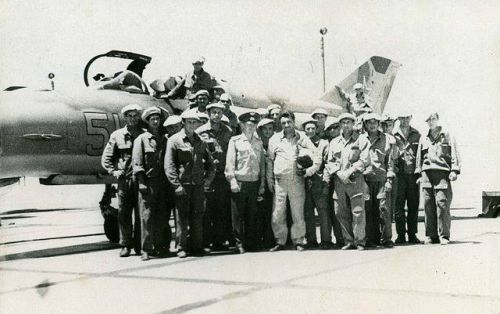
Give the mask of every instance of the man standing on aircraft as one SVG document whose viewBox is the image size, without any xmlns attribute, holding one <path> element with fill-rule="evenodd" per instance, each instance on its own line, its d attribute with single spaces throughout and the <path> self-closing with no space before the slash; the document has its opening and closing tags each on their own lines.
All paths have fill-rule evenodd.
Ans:
<svg viewBox="0 0 500 314">
<path fill-rule="evenodd" d="M 170 137 L 167 143 L 167 148 L 164 165 L 167 178 L 172 185 L 175 193 L 176 215 L 176 234 L 178 250 L 177 255 L 180 258 L 186 258 L 188 249 L 195 254 L 203 254 L 203 220 L 205 196 L 204 190 L 209 189 L 215 175 L 215 171 L 212 158 L 208 152 L 207 144 L 199 138 L 195 131 L 200 125 L 198 114 L 191 110 L 186 110 L 181 116 L 184 126 L 182 130 Z M 188 246 L 188 237 L 190 242 Z"/>
<path fill-rule="evenodd" d="M 367 187 L 363 175 L 363 173 L 369 164 L 368 141 L 358 133 L 354 131 L 355 116 L 349 113 L 344 113 L 339 116 L 339 121 L 341 125 L 342 129 L 341 135 L 333 139 L 330 143 L 328 158 L 328 163 L 325 169 L 323 180 L 330 182 L 332 176 L 334 176 L 334 192 L 333 197 L 336 217 L 337 217 L 342 228 L 343 237 L 345 244 L 343 250 L 353 249 L 364 250 L 365 242 L 365 194 Z"/>
<path fill-rule="evenodd" d="M 370 162 L 364 172 L 366 184 L 368 185 L 368 192 L 369 198 L 366 202 L 365 206 L 366 216 L 366 246 L 375 246 L 381 244 L 386 247 L 393 247 L 392 234 L 392 217 L 390 213 L 390 205 L 387 201 L 386 195 L 390 193 L 392 189 L 394 174 L 393 166 L 394 149 L 395 141 L 393 137 L 384 133 L 379 130 L 380 124 L 380 117 L 374 113 L 369 113 L 364 116 L 364 125 L 366 132 L 360 136 L 364 138 L 369 142 L 369 150 L 368 148 Z"/>
<path fill-rule="evenodd" d="M 139 105 L 133 104 L 129 104 L 122 109 L 121 112 L 126 122 L 126 126 L 113 132 L 110 136 L 109 140 L 103 152 L 101 160 L 102 167 L 110 174 L 114 176 L 118 181 L 118 219 L 120 235 L 120 241 L 119 243 L 122 248 L 120 252 L 120 257 L 128 257 L 133 246 L 139 255 L 140 249 L 140 218 L 139 211 L 137 207 L 137 186 L 132 177 L 132 152 L 134 140 L 144 131 L 139 126 L 140 114 L 142 109 Z M 135 219 L 134 229 L 132 226 L 132 213 L 134 213 Z M 134 236 L 131 235 L 133 230 Z"/>
<path fill-rule="evenodd" d="M 248 112 L 239 116 L 239 118 L 242 130 L 242 134 L 232 137 L 229 142 L 225 170 L 226 179 L 230 183 L 231 195 L 232 225 L 237 247 L 240 254 L 245 253 L 246 250 L 253 251 L 260 247 L 260 242 L 257 223 L 258 213 L 257 201 L 258 195 L 264 194 L 265 182 L 265 156 L 262 141 L 257 135 L 256 131 L 260 116 L 255 112 Z"/>
<path fill-rule="evenodd" d="M 396 140 L 397 152 L 397 157 L 395 161 L 395 165 L 397 169 L 396 176 L 396 198 L 394 210 L 396 229 L 398 235 L 396 239 L 396 244 L 402 244 L 406 243 L 406 234 L 408 234 L 408 243 L 417 244 L 422 242 L 417 238 L 418 218 L 420 191 L 417 181 L 419 176 L 415 173 L 417 149 L 421 136 L 419 132 L 410 125 L 412 117 L 411 113 L 403 113 L 398 115 L 399 127 L 394 130 L 393 133 Z M 405 202 L 408 209 L 407 216 L 405 213 Z"/>
<path fill-rule="evenodd" d="M 168 98 L 172 98 L 173 96 L 177 94 L 178 90 L 185 86 L 187 95 L 194 94 L 200 90 L 211 91 L 213 86 L 213 81 L 212 77 L 208 72 L 204 71 L 203 66 L 205 61 L 204 57 L 196 58 L 192 63 L 193 67 L 193 71 L 187 73 L 183 79 L 178 83 L 176 87 L 171 90 L 167 95 Z"/>
<path fill-rule="evenodd" d="M 295 246 L 298 251 L 304 251 L 304 245 L 305 228 L 304 215 L 305 189 L 305 178 L 314 175 L 320 166 L 321 162 L 318 158 L 314 158 L 313 165 L 305 169 L 299 168 L 297 160 L 298 156 L 315 156 L 314 152 L 316 148 L 309 138 L 304 133 L 295 130 L 295 115 L 290 111 L 286 111 L 281 113 L 279 120 L 281 124 L 283 131 L 274 134 L 269 141 L 267 168 L 269 171 L 266 172 L 268 187 L 275 193 L 275 198 L 272 219 L 272 225 L 277 245 L 270 250 L 274 252 L 283 249 L 287 239 L 288 231 L 286 220 L 286 202 L 288 197 L 290 204 L 293 223 L 291 229 L 291 237 Z"/>
<path fill-rule="evenodd" d="M 168 253 L 171 239 L 171 232 L 169 224 L 169 219 L 171 214 L 170 209 L 167 205 L 167 196 L 168 182 L 165 174 L 163 165 L 166 146 L 166 139 L 164 135 L 160 133 L 161 111 L 158 107 L 150 107 L 143 111 L 142 120 L 148 124 L 147 131 L 138 136 L 134 142 L 132 158 L 133 172 L 138 183 L 139 195 L 139 205 L 141 217 L 141 259 L 146 262 L 154 250 L 163 253 Z M 166 231 L 169 235 L 166 240 L 163 236 Z"/>
<path fill-rule="evenodd" d="M 277 104 L 273 104 L 267 107 L 267 108 L 269 115 L 268 115 L 270 119 L 272 119 L 274 122 L 275 132 L 279 132 L 283 129 L 281 129 L 281 124 L 279 120 L 282 110 L 281 106 Z"/>
<path fill-rule="evenodd" d="M 424 201 L 426 238 L 425 243 L 428 244 L 440 242 L 443 246 L 450 242 L 450 229 L 451 225 L 450 206 L 452 199 L 452 192 L 451 181 L 455 181 L 460 173 L 460 157 L 457 149 L 455 140 L 449 132 L 445 131 L 439 122 L 439 117 L 438 113 L 432 113 L 426 120 L 429 126 L 429 130 L 427 136 L 420 138 L 417 152 L 415 173 L 421 176 L 417 181 L 421 185 Z"/>
<path fill-rule="evenodd" d="M 267 249 L 272 248 L 275 244 L 274 236 L 271 225 L 272 217 L 273 194 L 270 190 L 266 180 L 265 190 L 263 194 L 259 195 L 258 199 L 259 217 L 258 224 L 259 229 L 258 234 L 259 234 L 258 238 L 262 240 L 262 246 Z M 264 152 L 266 160 L 267 161 L 267 155 L 269 140 L 274 135 L 274 121 L 267 118 L 262 118 L 257 125 L 258 129 L 257 132 L 263 143 Z M 267 168 L 267 162 L 266 163 L 265 168 L 266 166 L 265 172 L 273 170 Z"/>
<path fill-rule="evenodd" d="M 208 145 L 209 151 L 214 161 L 216 171 L 214 179 L 210 188 L 207 192 L 206 209 L 204 219 L 204 247 L 206 251 L 209 251 L 211 243 L 213 249 L 220 250 L 225 242 L 233 243 L 231 219 L 231 202 L 230 204 L 231 192 L 230 187 L 224 173 L 225 168 L 228 145 L 232 135 L 231 129 L 221 122 L 225 106 L 220 103 L 213 103 L 207 106 L 207 110 L 209 115 L 209 122 L 203 125 L 196 130 L 197 135 Z"/>
<path fill-rule="evenodd" d="M 304 216 L 306 227 L 307 248 L 318 248 L 316 232 L 315 216 L 314 214 L 316 208 L 320 222 L 320 232 L 321 238 L 320 249 L 330 249 L 334 247 L 332 241 L 331 233 L 332 231 L 332 226 L 328 195 L 328 190 L 329 186 L 322 179 L 323 172 L 325 163 L 328 157 L 328 152 L 329 144 L 327 140 L 321 139 L 316 127 L 318 123 L 314 118 L 303 122 L 303 127 L 307 136 L 308 136 L 316 147 L 315 154 L 319 155 L 318 158 L 321 158 L 321 165 L 317 172 L 310 177 L 306 179 L 306 192 L 304 210 Z"/>
</svg>

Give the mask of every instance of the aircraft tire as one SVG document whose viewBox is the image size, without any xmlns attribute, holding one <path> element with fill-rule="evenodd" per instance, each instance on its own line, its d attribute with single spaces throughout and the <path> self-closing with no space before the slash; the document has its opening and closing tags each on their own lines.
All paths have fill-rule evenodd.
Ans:
<svg viewBox="0 0 500 314">
<path fill-rule="evenodd" d="M 116 217 L 112 215 L 107 215 L 107 217 L 105 217 L 104 224 L 104 232 L 106 236 L 111 243 L 118 243 L 119 241 L 119 228 L 118 221 Z"/>
</svg>

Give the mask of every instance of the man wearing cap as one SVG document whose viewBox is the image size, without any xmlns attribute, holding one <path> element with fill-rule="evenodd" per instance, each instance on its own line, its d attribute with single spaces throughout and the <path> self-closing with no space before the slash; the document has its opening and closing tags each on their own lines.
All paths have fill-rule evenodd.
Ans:
<svg viewBox="0 0 500 314">
<path fill-rule="evenodd" d="M 393 170 L 396 175 L 393 179 L 392 189 L 391 189 L 390 193 L 386 193 L 386 203 L 389 204 L 389 208 L 390 214 L 392 218 L 392 221 L 394 221 L 394 213 L 397 191 L 397 174 L 398 170 L 396 165 L 396 161 L 398 157 L 398 150 L 397 145 L 393 145 L 393 159 L 394 161 Z M 393 137 L 394 119 L 388 114 L 383 114 L 380 123 L 382 132 L 386 134 L 389 138 Z M 396 143 L 395 137 L 393 140 Z"/>
<path fill-rule="evenodd" d="M 231 205 L 230 201 L 231 193 L 230 187 L 224 174 L 227 152 L 229 141 L 232 135 L 231 129 L 222 123 L 221 121 L 225 107 L 220 103 L 213 103 L 207 106 L 207 111 L 209 115 L 209 121 L 197 129 L 196 132 L 201 139 L 208 145 L 209 152 L 213 158 L 216 170 L 213 182 L 207 192 L 206 208 L 204 220 L 204 247 L 208 252 L 211 244 L 213 248 L 218 250 L 222 249 L 225 242 L 234 243 L 232 235 L 231 214 Z"/>
<path fill-rule="evenodd" d="M 396 197 L 394 211 L 396 230 L 398 235 L 395 241 L 397 245 L 406 243 L 406 234 L 408 234 L 408 243 L 417 244 L 422 242 L 418 239 L 416 235 L 418 231 L 418 215 L 420 194 L 420 190 L 417 181 L 419 176 L 415 173 L 417 149 L 421 136 L 419 132 L 410 125 L 412 117 L 411 113 L 402 113 L 398 115 L 399 126 L 392 131 L 396 140 L 397 154 L 395 161 L 396 175 Z M 405 204 L 408 209 L 407 216 L 405 213 Z"/>
<path fill-rule="evenodd" d="M 175 193 L 176 215 L 176 234 L 178 250 L 177 256 L 181 258 L 186 258 L 188 249 L 195 254 L 203 254 L 203 219 L 205 196 L 204 191 L 209 188 L 215 175 L 215 170 L 212 158 L 208 151 L 207 144 L 199 138 L 195 131 L 200 125 L 200 121 L 197 113 L 191 110 L 186 110 L 181 116 L 184 125 L 182 130 L 170 137 L 167 143 L 167 148 L 164 165 L 167 178 L 173 187 Z"/>
<path fill-rule="evenodd" d="M 322 174 L 324 170 L 325 161 L 327 161 L 329 144 L 327 140 L 321 139 L 318 133 L 316 132 L 318 123 L 314 118 L 303 122 L 303 127 L 307 136 L 308 136 L 316 147 L 315 154 L 320 155 L 321 161 L 321 165 L 317 172 L 310 177 L 306 179 L 306 192 L 304 210 L 304 216 L 306 227 L 306 232 L 307 248 L 314 248 L 318 247 L 316 232 L 315 215 L 315 208 L 317 210 L 320 222 L 320 232 L 321 238 L 320 249 L 331 249 L 333 246 L 331 234 L 332 230 L 332 226 L 328 196 L 328 184 L 324 183 L 322 179 Z"/>
<path fill-rule="evenodd" d="M 213 93 L 213 102 L 219 102 L 222 94 L 226 93 L 225 92 L 224 88 L 220 85 L 216 85 L 212 87 Z"/>
<path fill-rule="evenodd" d="M 317 129 L 316 131 L 321 139 L 326 139 L 327 135 L 325 131 L 325 127 L 326 121 L 328 117 L 328 113 L 325 109 L 321 108 L 317 108 L 312 112 L 311 117 L 317 121 Z"/>
<path fill-rule="evenodd" d="M 177 94 L 178 90 L 185 86 L 188 95 L 190 94 L 194 94 L 200 90 L 204 90 L 208 91 L 212 90 L 213 82 L 212 76 L 208 72 L 204 71 L 203 66 L 205 61 L 206 60 L 202 57 L 195 59 L 192 63 L 193 67 L 193 71 L 187 73 L 183 79 L 178 83 L 176 87 L 171 90 L 167 95 L 170 98 Z"/>
<path fill-rule="evenodd" d="M 144 261 L 149 260 L 149 256 L 156 250 L 162 253 L 168 253 L 171 239 L 171 231 L 169 226 L 170 210 L 167 206 L 166 191 L 168 184 L 163 167 L 166 144 L 166 139 L 164 135 L 160 133 L 161 115 L 161 110 L 155 106 L 145 109 L 142 115 L 142 120 L 148 124 L 147 131 L 138 136 L 134 142 L 132 157 L 133 172 L 138 183 L 139 195 L 139 206 L 141 217 L 141 248 L 142 254 L 141 259 Z M 163 235 L 167 232 L 170 234 L 166 240 Z"/>
<path fill-rule="evenodd" d="M 220 103 L 224 105 L 225 109 L 224 109 L 223 113 L 229 120 L 230 121 L 229 125 L 231 128 L 234 136 L 241 133 L 241 131 L 238 123 L 238 119 L 236 115 L 231 109 L 232 104 L 232 100 L 230 94 L 226 93 L 225 93 L 220 96 Z"/>
<path fill-rule="evenodd" d="M 415 173 L 421 176 L 417 181 L 421 185 L 424 203 L 426 236 L 425 243 L 428 244 L 440 242 L 443 246 L 450 242 L 450 228 L 451 224 L 450 207 L 452 199 L 452 192 L 451 181 L 455 181 L 460 173 L 461 162 L 454 137 L 441 126 L 439 122 L 439 114 L 433 113 L 426 120 L 429 126 L 428 134 L 420 139 L 417 151 Z"/>
<path fill-rule="evenodd" d="M 353 249 L 364 250 L 365 242 L 365 194 L 367 187 L 363 175 L 363 173 L 369 164 L 368 142 L 365 137 L 361 137 L 354 129 L 355 116 L 349 113 L 344 113 L 339 116 L 339 122 L 342 128 L 341 135 L 333 139 L 330 143 L 328 157 L 328 161 L 323 176 L 323 180 L 329 184 L 333 176 L 334 191 L 333 195 L 335 214 L 342 228 L 342 233 L 345 244 L 342 248 L 344 250 Z"/>
<path fill-rule="evenodd" d="M 327 121 L 325 127 L 325 135 L 327 140 L 330 141 L 340 135 L 340 130 L 341 130 L 339 121 L 337 117 L 332 117 L 331 120 Z"/>
<path fill-rule="evenodd" d="M 271 248 L 275 245 L 275 241 L 271 223 L 272 219 L 273 195 L 266 181 L 265 188 L 263 194 L 260 194 L 257 200 L 258 202 L 258 224 L 257 222 L 258 230 L 258 237 L 262 242 L 262 246 L 267 249 Z M 269 140 L 274 134 L 274 121 L 267 118 L 262 118 L 257 125 L 257 133 L 263 143 L 264 153 L 266 160 L 267 161 L 267 155 Z M 267 163 L 266 161 L 265 168 L 266 166 L 265 173 L 273 170 L 267 168 Z"/>
<path fill-rule="evenodd" d="M 393 247 L 392 234 L 392 218 L 390 212 L 390 203 L 388 203 L 386 195 L 390 193 L 392 189 L 394 174 L 393 166 L 394 164 L 394 148 L 395 142 L 394 138 L 380 131 L 380 118 L 378 114 L 373 113 L 369 113 L 364 116 L 364 127 L 367 132 L 360 136 L 364 138 L 369 142 L 368 150 L 370 162 L 364 172 L 365 180 L 368 187 L 368 198 L 365 205 L 366 217 L 366 246 L 375 246 L 380 244 L 386 247 Z"/>
<path fill-rule="evenodd" d="M 274 205 L 272 217 L 272 226 L 277 245 L 270 250 L 277 251 L 283 249 L 287 239 L 288 231 L 286 220 L 286 202 L 289 198 L 293 223 L 291 227 L 291 235 L 292 241 L 298 251 L 304 251 L 304 245 L 305 228 L 304 215 L 305 189 L 305 177 L 309 177 L 316 173 L 321 164 L 321 160 L 315 152 L 316 148 L 309 138 L 304 133 L 295 130 L 295 115 L 290 111 L 284 111 L 280 116 L 279 120 L 283 130 L 273 135 L 269 141 L 267 168 L 269 171 L 266 172 L 267 182 L 271 191 L 274 191 L 275 195 Z M 299 164 L 298 157 L 309 156 L 312 165 L 306 168 Z"/>
<path fill-rule="evenodd" d="M 257 204 L 257 196 L 264 194 L 265 182 L 265 158 L 263 145 L 261 139 L 256 135 L 257 124 L 261 117 L 255 112 L 248 112 L 239 116 L 239 120 L 241 125 L 242 134 L 232 137 L 229 143 L 228 147 L 225 171 L 226 178 L 230 185 L 231 193 L 231 201 L 233 233 L 236 241 L 237 248 L 240 254 L 245 253 L 246 250 L 256 250 L 260 245 L 258 235 L 257 217 L 258 213 Z"/>
<path fill-rule="evenodd" d="M 268 117 L 274 121 L 274 124 L 275 132 L 279 132 L 283 129 L 281 129 L 281 124 L 279 120 L 280 115 L 282 111 L 282 109 L 280 105 L 276 104 L 272 104 L 267 107 L 268 113 Z"/>
<path fill-rule="evenodd" d="M 200 90 L 195 93 L 196 102 L 196 107 L 199 112 L 205 112 L 206 110 L 206 108 L 209 103 L 209 92 L 206 90 Z"/>
<path fill-rule="evenodd" d="M 139 126 L 141 107 L 135 104 L 131 104 L 124 107 L 121 111 L 126 123 L 125 127 L 117 130 L 112 133 L 102 155 L 101 164 L 104 169 L 118 180 L 118 219 L 120 234 L 120 241 L 119 243 L 122 248 L 120 252 L 120 257 L 126 257 L 130 255 L 131 248 L 134 247 L 138 255 L 140 251 L 140 227 L 139 212 L 137 206 L 137 186 L 132 177 L 132 152 L 134 140 L 144 131 Z M 133 211 L 135 216 L 135 221 L 134 228 L 132 228 L 132 215 Z M 132 229 L 135 233 L 132 237 Z"/>
</svg>

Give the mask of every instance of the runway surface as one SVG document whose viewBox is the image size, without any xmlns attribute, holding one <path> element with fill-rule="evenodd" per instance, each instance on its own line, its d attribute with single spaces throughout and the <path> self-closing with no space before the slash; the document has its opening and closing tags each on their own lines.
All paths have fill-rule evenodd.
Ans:
<svg viewBox="0 0 500 314">
<path fill-rule="evenodd" d="M 263 252 L 240 255 L 229 253 L 182 259 L 171 257 L 142 262 L 138 256 L 118 258 L 119 249 L 108 242 L 102 232 L 102 218 L 97 206 L 102 187 L 92 186 L 45 187 L 28 180 L 7 190 L 0 198 L 0 215 L 2 222 L 0 229 L 0 313 L 177 313 L 188 312 L 211 313 L 480 313 L 500 313 L 500 219 L 475 219 L 480 209 L 456 209 L 452 211 L 452 242 L 449 246 L 433 245 L 406 245 L 393 248 L 359 251 L 319 250 L 300 252 L 290 250 L 273 253 Z M 423 222 L 419 222 L 419 237 L 423 239 Z"/>
</svg>

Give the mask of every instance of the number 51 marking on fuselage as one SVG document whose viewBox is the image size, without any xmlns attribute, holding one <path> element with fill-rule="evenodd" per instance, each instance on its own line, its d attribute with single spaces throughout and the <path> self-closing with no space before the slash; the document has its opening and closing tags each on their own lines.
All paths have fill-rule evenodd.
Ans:
<svg viewBox="0 0 500 314">
<path fill-rule="evenodd" d="M 118 113 L 88 112 L 83 112 L 86 128 L 86 154 L 90 156 L 98 156 L 102 155 L 103 150 L 109 139 L 111 133 L 115 130 L 121 128 L 121 122 Z"/>
</svg>

